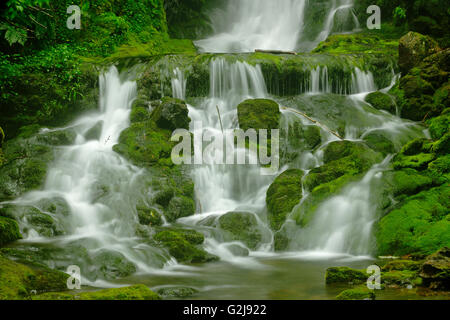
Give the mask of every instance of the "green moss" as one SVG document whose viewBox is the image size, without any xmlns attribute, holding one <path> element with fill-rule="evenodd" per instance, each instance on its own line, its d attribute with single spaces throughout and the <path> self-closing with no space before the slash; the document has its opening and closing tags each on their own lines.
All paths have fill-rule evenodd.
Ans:
<svg viewBox="0 0 450 320">
<path fill-rule="evenodd" d="M 390 286 L 398 286 L 405 287 L 410 285 L 414 286 L 418 286 L 422 284 L 422 280 L 419 276 L 417 271 L 405 270 L 395 270 L 388 272 L 382 272 L 381 277 L 383 284 Z"/>
<path fill-rule="evenodd" d="M 441 138 L 448 132 L 449 132 L 450 118 L 450 114 L 445 114 L 431 119 L 427 121 L 429 128 L 430 134 L 433 139 L 437 140 Z"/>
<path fill-rule="evenodd" d="M 169 287 L 165 288 L 162 288 L 157 291 L 157 293 L 164 297 L 168 297 L 185 298 L 190 297 L 197 293 L 199 291 L 195 289 L 187 287 Z"/>
<path fill-rule="evenodd" d="M 258 227 L 258 223 L 256 218 L 254 214 L 246 212 L 230 212 L 223 215 L 219 218 L 219 227 L 227 232 L 230 240 L 234 240 L 241 241 L 249 248 L 255 250 L 261 241 L 262 237 L 261 233 Z"/>
<path fill-rule="evenodd" d="M 281 113 L 279 107 L 277 103 L 271 100 L 263 99 L 255 99 L 253 100 L 247 100 L 238 105 L 237 109 L 238 111 L 239 127 L 245 131 L 249 129 L 268 129 L 268 134 L 270 137 L 270 129 L 277 129 L 279 126 L 280 117 Z"/>
<path fill-rule="evenodd" d="M 152 291 L 145 285 L 135 285 L 129 287 L 115 288 L 89 292 L 71 293 L 67 292 L 56 292 L 46 293 L 32 297 L 33 300 L 161 300 L 160 296 Z"/>
<path fill-rule="evenodd" d="M 168 220 L 172 222 L 180 218 L 190 216 L 195 213 L 195 203 L 192 198 L 181 195 L 182 196 L 173 197 L 170 201 L 165 211 L 165 215 Z"/>
<path fill-rule="evenodd" d="M 9 218 L 1 217 L 0 215 L 0 246 L 2 246 L 10 242 L 12 242 L 22 238 L 21 233 L 20 235 L 19 227 L 16 221 Z"/>
<path fill-rule="evenodd" d="M 374 131 L 367 134 L 364 138 L 365 143 L 372 149 L 379 152 L 383 153 L 384 155 L 391 154 L 395 153 L 395 147 L 392 141 L 391 141 L 381 132 Z"/>
<path fill-rule="evenodd" d="M 413 253 L 429 254 L 444 246 L 450 246 L 450 217 L 448 209 L 450 205 L 450 187 L 444 184 L 440 187 L 431 189 L 405 199 L 397 208 L 381 219 L 379 224 L 377 233 L 378 253 L 381 255 L 401 255 Z"/>
<path fill-rule="evenodd" d="M 160 214 L 155 210 L 151 208 L 149 208 L 145 206 L 137 206 L 136 209 L 137 210 L 139 223 L 143 225 L 157 226 L 162 225 L 163 222 Z"/>
<path fill-rule="evenodd" d="M 375 294 L 374 290 L 371 290 L 364 286 L 360 286 L 362 287 L 352 288 L 354 289 L 348 289 L 340 293 L 336 298 L 338 300 L 375 300 Z"/>
<path fill-rule="evenodd" d="M 393 196 L 406 195 L 412 195 L 429 188 L 433 185 L 433 180 L 429 177 L 424 175 L 413 169 L 407 168 L 402 170 L 386 172 L 384 175 L 385 183 L 385 187 Z"/>
<path fill-rule="evenodd" d="M 378 92 L 369 93 L 365 99 L 365 101 L 372 105 L 375 108 L 379 110 L 385 110 L 391 113 L 392 114 L 396 114 L 396 106 L 394 101 L 392 97 L 384 93 L 377 91 Z"/>
<path fill-rule="evenodd" d="M 197 246 L 203 243 L 204 239 L 203 235 L 193 230 L 175 229 L 171 228 L 169 229 L 163 229 L 154 236 L 154 240 L 158 241 L 165 247 L 166 247 L 171 255 L 180 262 L 191 263 L 200 263 L 215 260 L 216 258 Z"/>
<path fill-rule="evenodd" d="M 291 169 L 285 171 L 276 178 L 267 191 L 266 202 L 268 209 L 268 216 L 272 230 L 279 230 L 285 221 L 287 216 L 300 201 L 302 198 L 302 178 L 304 174 L 302 170 L 295 169 Z"/>
<path fill-rule="evenodd" d="M 421 266 L 421 262 L 417 261 L 409 260 L 394 260 L 389 262 L 382 267 L 382 271 L 386 272 L 395 271 L 400 271 L 404 270 L 411 271 L 419 271 Z"/>
<path fill-rule="evenodd" d="M 30 299 L 31 292 L 35 290 L 38 293 L 52 291 L 65 290 L 67 285 L 66 282 L 69 275 L 65 274 L 61 272 L 42 267 L 41 268 L 31 267 L 9 260 L 0 255 L 0 300 L 26 299 Z"/>
<path fill-rule="evenodd" d="M 346 284 L 350 283 L 355 284 L 366 282 L 369 276 L 366 272 L 362 270 L 358 270 L 347 267 L 331 267 L 326 270 L 325 278 L 326 284 L 346 283 Z"/>
</svg>

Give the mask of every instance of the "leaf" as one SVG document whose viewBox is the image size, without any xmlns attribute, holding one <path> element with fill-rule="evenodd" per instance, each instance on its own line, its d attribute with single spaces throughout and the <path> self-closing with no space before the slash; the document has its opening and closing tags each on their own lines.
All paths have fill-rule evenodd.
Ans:
<svg viewBox="0 0 450 320">
<path fill-rule="evenodd" d="M 27 39 L 27 36 L 26 31 L 22 30 L 9 26 L 7 26 L 5 35 L 5 39 L 8 41 L 10 45 L 14 45 L 12 44 L 17 43 L 24 45 Z"/>
</svg>

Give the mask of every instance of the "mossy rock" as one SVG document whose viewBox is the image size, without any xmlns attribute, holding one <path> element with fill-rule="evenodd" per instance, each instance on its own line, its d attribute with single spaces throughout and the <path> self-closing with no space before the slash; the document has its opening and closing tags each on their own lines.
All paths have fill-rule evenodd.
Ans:
<svg viewBox="0 0 450 320">
<path fill-rule="evenodd" d="M 448 132 L 440 139 L 433 145 L 432 151 L 440 155 L 448 154 L 450 149 L 450 132 Z"/>
<path fill-rule="evenodd" d="M 427 257 L 421 268 L 420 272 L 420 276 L 423 280 L 423 285 L 431 289 L 436 290 L 441 290 L 448 291 L 450 288 L 450 249 L 447 245 L 434 253 Z"/>
<path fill-rule="evenodd" d="M 409 168 L 406 168 L 401 170 L 385 172 L 383 176 L 384 181 L 384 185 L 386 189 L 389 193 L 395 197 L 402 195 L 413 195 L 421 191 L 428 189 L 433 186 L 433 179 L 425 175 L 421 174 L 417 171 Z"/>
<path fill-rule="evenodd" d="M 285 171 L 276 178 L 269 188 L 266 195 L 266 202 L 268 209 L 268 216 L 272 230 L 279 230 L 285 221 L 287 216 L 292 210 L 302 199 L 302 180 L 304 173 L 302 170 L 296 169 L 291 169 Z"/>
<path fill-rule="evenodd" d="M 435 154 L 431 153 L 433 147 L 433 143 L 427 139 L 419 138 L 420 139 L 415 139 L 407 143 L 401 150 L 393 159 L 393 165 L 395 169 L 412 168 L 418 170 L 423 170 L 427 168 L 429 163 L 436 159 Z"/>
<path fill-rule="evenodd" d="M 144 285 L 134 285 L 134 286 L 118 288 L 107 289 L 95 291 L 75 293 L 65 292 L 56 292 L 46 293 L 38 295 L 32 297 L 33 300 L 161 300 L 161 297 L 157 294 Z"/>
<path fill-rule="evenodd" d="M 156 290 L 158 291 L 156 292 L 163 297 L 180 298 L 185 298 L 190 297 L 199 292 L 198 291 L 198 290 L 188 287 L 167 287 Z"/>
<path fill-rule="evenodd" d="M 449 132 L 450 118 L 450 114 L 443 114 L 443 115 L 433 118 L 427 121 L 429 128 L 430 134 L 433 139 L 438 140 L 444 136 L 445 134 Z"/>
<path fill-rule="evenodd" d="M 130 122 L 133 123 L 145 121 L 149 120 L 151 115 L 150 111 L 148 107 L 138 106 L 134 106 L 131 111 L 130 116 Z"/>
<path fill-rule="evenodd" d="M 349 284 L 347 283 L 358 284 L 367 281 L 369 276 L 366 272 L 362 270 L 358 270 L 347 267 L 331 267 L 326 270 L 325 280 L 327 284 L 333 284 L 342 283 Z"/>
<path fill-rule="evenodd" d="M 12 219 L 0 216 L 0 246 L 2 246 L 8 243 L 21 239 L 22 237 L 20 233 L 19 227 L 16 221 Z"/>
<path fill-rule="evenodd" d="M 163 223 L 161 215 L 155 208 L 149 208 L 145 206 L 137 206 L 136 208 L 138 215 L 138 219 L 140 224 L 150 226 L 159 226 Z"/>
<path fill-rule="evenodd" d="M 67 280 L 70 276 L 58 271 L 43 267 L 33 267 L 12 261 L 0 254 L 0 300 L 30 299 L 32 292 L 41 293 L 51 291 L 56 291 L 65 290 L 67 287 Z"/>
<path fill-rule="evenodd" d="M 393 210 L 381 219 L 378 225 L 376 234 L 378 246 L 378 255 L 392 255 L 399 256 L 413 253 L 426 254 L 430 254 L 442 247 L 450 245 L 450 217 L 448 208 L 450 207 L 450 188 L 447 184 L 421 192 L 405 199 Z"/>
<path fill-rule="evenodd" d="M 170 228 L 168 229 L 163 229 L 157 233 L 153 238 L 158 242 L 160 242 L 179 263 L 202 263 L 216 260 L 218 258 L 211 255 L 198 246 L 204 242 L 204 236 L 196 231 L 192 230 L 176 229 Z"/>
<path fill-rule="evenodd" d="M 337 300 L 375 300 L 376 296 L 374 290 L 371 290 L 364 286 L 360 286 L 360 287 L 349 289 L 343 291 L 338 295 L 336 297 Z"/>
<path fill-rule="evenodd" d="M 392 114 L 396 114 L 396 106 L 395 102 L 393 98 L 387 94 L 386 94 L 379 91 L 368 94 L 367 97 L 366 95 L 365 101 L 372 105 L 375 109 L 388 111 Z"/>
<path fill-rule="evenodd" d="M 151 117 L 154 122 L 162 129 L 167 129 L 172 131 L 178 129 L 189 129 L 190 119 L 188 115 L 189 112 L 186 104 L 181 100 L 173 98 L 164 97 L 159 105 L 155 106 L 152 112 Z"/>
<path fill-rule="evenodd" d="M 278 129 L 281 113 L 279 107 L 277 103 L 271 100 L 265 99 L 251 99 L 240 103 L 237 107 L 239 126 L 242 130 L 255 129 L 255 130 L 264 129 L 268 129 L 268 136 L 270 136 L 270 129 Z"/>
<path fill-rule="evenodd" d="M 72 145 L 75 141 L 76 137 L 76 132 L 71 129 L 65 129 L 61 130 L 57 129 L 58 130 L 50 130 L 39 133 L 36 137 L 38 142 L 54 146 L 68 145 Z"/>
<path fill-rule="evenodd" d="M 124 255 L 119 252 L 103 249 L 98 252 L 92 257 L 92 263 L 94 267 L 95 271 L 102 279 L 111 280 L 128 276 L 136 272 L 137 268 L 133 263 L 127 260 Z"/>
<path fill-rule="evenodd" d="M 392 141 L 387 138 L 383 133 L 378 131 L 373 131 L 375 132 L 371 132 L 364 136 L 364 140 L 367 145 L 372 149 L 385 155 L 395 153 L 395 147 Z"/>
<path fill-rule="evenodd" d="M 400 68 L 403 74 L 406 74 L 412 68 L 420 63 L 423 59 L 439 50 L 439 45 L 431 37 L 427 36 L 414 32 L 410 32 L 404 36 L 400 39 L 399 46 L 399 62 Z"/>
<path fill-rule="evenodd" d="M 422 263 L 423 262 L 411 260 L 394 260 L 389 262 L 382 267 L 382 272 L 399 271 L 405 270 L 412 271 L 419 271 L 421 267 Z"/>
<path fill-rule="evenodd" d="M 422 285 L 422 280 L 419 276 L 417 271 L 405 270 L 394 270 L 389 272 L 382 272 L 381 276 L 380 276 L 383 284 L 390 287 L 414 287 Z"/>
<path fill-rule="evenodd" d="M 256 249 L 262 238 L 261 232 L 259 229 L 257 219 L 253 213 L 245 212 L 228 212 L 220 217 L 218 221 L 219 222 L 219 226 L 222 230 L 226 231 L 229 236 L 229 239 L 243 242 L 249 249 Z"/>
<path fill-rule="evenodd" d="M 168 221 L 173 222 L 180 218 L 185 217 L 192 216 L 195 212 L 195 203 L 193 199 L 185 196 L 178 196 L 172 198 L 164 212 L 166 217 Z"/>
</svg>

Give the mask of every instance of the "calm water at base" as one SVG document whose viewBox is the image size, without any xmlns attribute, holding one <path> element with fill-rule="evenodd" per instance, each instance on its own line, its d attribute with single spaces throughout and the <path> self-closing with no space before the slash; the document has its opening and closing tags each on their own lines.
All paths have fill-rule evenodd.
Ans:
<svg viewBox="0 0 450 320">
<path fill-rule="evenodd" d="M 341 291 L 345 290 L 346 286 L 330 286 L 325 284 L 325 272 L 328 267 L 337 266 L 346 266 L 361 269 L 365 269 L 376 262 L 369 258 L 357 258 L 345 257 L 326 259 L 321 259 L 309 257 L 303 257 L 299 254 L 282 256 L 243 258 L 240 264 L 231 263 L 222 261 L 195 266 L 175 267 L 170 271 L 151 275 L 135 275 L 119 281 L 114 284 L 127 285 L 135 283 L 145 284 L 155 291 L 163 287 L 184 286 L 196 289 L 200 291 L 187 299 L 192 300 L 314 300 L 334 299 Z M 377 291 L 377 299 L 431 299 L 444 297 L 423 297 L 416 295 L 414 290 L 395 290 L 390 289 Z M 244 260 L 248 260 L 246 266 Z"/>
</svg>

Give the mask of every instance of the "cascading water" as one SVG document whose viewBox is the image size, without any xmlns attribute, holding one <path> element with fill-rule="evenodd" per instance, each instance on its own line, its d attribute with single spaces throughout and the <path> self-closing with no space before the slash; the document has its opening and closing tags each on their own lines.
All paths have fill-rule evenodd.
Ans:
<svg viewBox="0 0 450 320">
<path fill-rule="evenodd" d="M 305 24 L 306 17 L 312 10 L 316 10 L 314 1 L 302 0 L 229 0 L 225 9 L 217 9 L 212 13 L 210 18 L 214 33 L 212 37 L 194 42 L 203 52 L 220 52 L 224 53 L 241 52 L 252 52 L 257 49 L 292 51 L 296 50 L 307 51 L 311 50 L 331 33 L 349 31 L 359 28 L 359 24 L 352 10 L 353 6 L 353 0 L 333 0 L 328 2 L 325 11 L 327 18 L 320 27 L 321 32 L 312 41 L 308 40 L 312 36 L 309 31 L 316 28 L 317 21 L 310 21 L 314 26 Z"/>
</svg>

